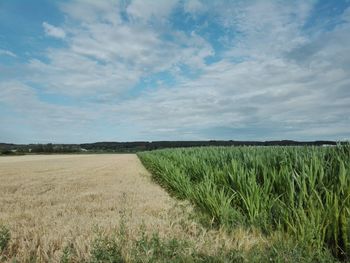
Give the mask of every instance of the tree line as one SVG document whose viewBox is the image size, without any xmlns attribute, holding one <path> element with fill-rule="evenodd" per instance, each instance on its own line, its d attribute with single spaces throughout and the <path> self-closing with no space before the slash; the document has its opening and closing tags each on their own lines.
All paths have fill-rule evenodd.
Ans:
<svg viewBox="0 0 350 263">
<path fill-rule="evenodd" d="M 121 152 L 121 153 L 145 151 L 168 148 L 193 147 L 220 146 L 301 146 L 312 145 L 316 146 L 331 145 L 335 145 L 338 143 L 334 141 L 300 141 L 286 140 L 264 141 L 242 141 L 226 140 L 228 141 L 220 140 L 212 140 L 208 141 L 154 141 L 150 142 L 148 141 L 126 142 L 102 142 L 78 144 L 55 144 L 51 143 L 45 144 L 14 144 L 0 143 L 0 154 L 5 155 L 14 154 L 43 153 L 65 153 L 106 152 Z"/>
</svg>

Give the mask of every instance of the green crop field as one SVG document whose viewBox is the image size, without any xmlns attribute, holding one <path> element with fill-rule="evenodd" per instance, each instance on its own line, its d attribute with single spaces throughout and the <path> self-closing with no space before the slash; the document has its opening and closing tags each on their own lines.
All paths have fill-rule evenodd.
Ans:
<svg viewBox="0 0 350 263">
<path fill-rule="evenodd" d="M 231 229 L 236 227 L 257 228 L 266 236 L 283 235 L 284 240 L 292 240 L 297 244 L 303 244 L 311 251 L 328 251 L 333 255 L 335 260 L 349 260 L 350 256 L 350 149 L 349 145 L 333 147 L 212 147 L 160 150 L 138 154 L 143 163 L 158 182 L 179 198 L 190 200 L 194 205 L 211 218 L 215 225 Z"/>
</svg>

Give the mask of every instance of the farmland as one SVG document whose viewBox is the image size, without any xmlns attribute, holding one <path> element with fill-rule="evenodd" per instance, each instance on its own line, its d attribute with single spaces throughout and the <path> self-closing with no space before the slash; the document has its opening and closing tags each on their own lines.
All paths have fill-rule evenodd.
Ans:
<svg viewBox="0 0 350 263">
<path fill-rule="evenodd" d="M 65 247 L 70 246 L 74 247 L 74 261 L 79 262 L 89 261 L 90 245 L 95 237 L 94 229 L 98 227 L 107 235 L 115 232 L 120 223 L 121 213 L 126 213 L 128 226 L 132 235 L 143 222 L 149 231 L 157 229 L 164 234 L 168 230 L 169 220 L 165 217 L 174 203 L 160 187 L 150 182 L 147 171 L 143 168 L 135 155 L 54 155 L 46 156 L 35 156 L 5 157 L 0 159 L 0 223 L 8 228 L 11 234 L 11 239 L 3 256 L 10 261 L 16 259 L 20 262 L 59 262 Z"/>
<path fill-rule="evenodd" d="M 333 262 L 349 260 L 350 218 L 350 146 L 344 145 L 335 147 L 214 147 L 166 149 L 138 153 L 139 160 L 135 154 L 40 155 L 0 157 L 0 262 L 253 262 Z"/>
<path fill-rule="evenodd" d="M 141 259 L 145 262 L 166 262 L 183 259 L 198 261 L 211 257 L 220 258 L 222 249 L 247 251 L 263 241 L 258 232 L 248 232 L 241 228 L 237 228 L 232 236 L 219 229 L 206 229 L 192 219 L 192 210 L 190 204 L 176 201 L 172 198 L 158 185 L 152 181 L 150 175 L 134 154 L 80 154 L 78 155 L 37 155 L 0 157 L 0 262 L 137 262 Z"/>
<path fill-rule="evenodd" d="M 281 242 L 293 242 L 298 246 L 303 246 L 303 251 L 310 251 L 314 253 L 330 252 L 336 258 L 342 260 L 349 260 L 350 254 L 350 146 L 332 147 L 218 147 L 162 150 L 140 153 L 139 157 L 148 170 L 152 172 L 156 180 L 178 198 L 190 200 L 201 212 L 207 215 L 214 225 L 221 226 L 231 229 L 241 226 L 248 228 L 257 228 L 267 236 L 282 236 Z"/>
</svg>

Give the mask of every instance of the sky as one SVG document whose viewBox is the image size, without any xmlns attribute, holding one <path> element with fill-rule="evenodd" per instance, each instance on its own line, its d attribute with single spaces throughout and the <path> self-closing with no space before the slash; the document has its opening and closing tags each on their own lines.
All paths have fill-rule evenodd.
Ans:
<svg viewBox="0 0 350 263">
<path fill-rule="evenodd" d="M 208 1 L 204 0 L 34 0 L 0 0 L 0 142 L 25 143 L 77 143 L 103 141 L 208 140 L 277 140 L 282 139 L 305 140 L 350 140 L 350 0 L 344 0 L 255 0 Z"/>
</svg>

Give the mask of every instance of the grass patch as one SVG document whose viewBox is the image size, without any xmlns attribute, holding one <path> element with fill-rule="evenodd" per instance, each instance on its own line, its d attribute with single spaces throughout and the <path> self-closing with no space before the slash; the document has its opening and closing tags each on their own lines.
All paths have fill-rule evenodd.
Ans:
<svg viewBox="0 0 350 263">
<path fill-rule="evenodd" d="M 0 253 L 4 252 L 4 251 L 7 247 L 11 237 L 10 231 L 6 226 L 2 225 L 0 225 Z"/>
<path fill-rule="evenodd" d="M 140 238 L 127 243 L 119 241 L 123 240 L 115 236 L 110 237 L 102 236 L 98 236 L 92 245 L 91 258 L 90 263 L 104 262 L 117 263 L 127 262 L 148 263 L 157 262 L 161 263 L 172 262 L 178 263 L 193 262 L 209 262 L 224 263 L 233 262 L 242 263 L 249 262 L 253 263 L 268 262 L 277 262 L 292 263 L 297 262 L 322 263 L 335 262 L 334 258 L 326 251 L 309 251 L 306 247 L 290 242 L 277 242 L 263 248 L 259 247 L 254 248 L 248 251 L 233 249 L 235 250 L 218 250 L 213 253 L 197 250 L 195 244 L 190 242 L 173 238 L 169 239 L 160 238 L 158 234 L 154 233 L 150 237 L 143 232 Z"/>
<path fill-rule="evenodd" d="M 11 234 L 9 229 L 4 225 L 1 225 L 0 223 L 0 262 L 6 260 L 6 250 L 9 244 L 11 238 Z"/>
</svg>

